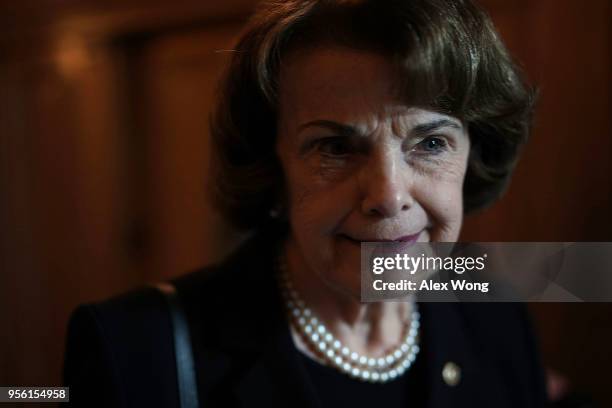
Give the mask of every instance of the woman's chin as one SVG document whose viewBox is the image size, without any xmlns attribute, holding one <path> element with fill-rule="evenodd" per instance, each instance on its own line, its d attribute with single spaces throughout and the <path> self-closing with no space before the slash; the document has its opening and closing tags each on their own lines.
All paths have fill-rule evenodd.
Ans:
<svg viewBox="0 0 612 408">
<path fill-rule="evenodd" d="M 325 276 L 325 283 L 329 289 L 338 295 L 342 298 L 349 298 L 355 301 L 361 301 L 361 286 L 360 279 L 356 279 L 345 275 L 334 274 L 333 276 Z"/>
<path fill-rule="evenodd" d="M 337 238 L 333 264 L 323 278 L 324 278 L 326 285 L 336 292 L 338 292 L 345 296 L 349 296 L 357 300 L 361 298 L 361 247 L 360 243 L 343 238 Z"/>
</svg>

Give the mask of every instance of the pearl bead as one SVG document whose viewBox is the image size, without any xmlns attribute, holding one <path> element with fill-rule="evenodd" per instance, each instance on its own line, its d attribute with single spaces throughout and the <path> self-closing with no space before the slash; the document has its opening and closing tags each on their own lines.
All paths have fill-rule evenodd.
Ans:
<svg viewBox="0 0 612 408">
<path fill-rule="evenodd" d="M 352 361 L 357 362 L 359 358 L 359 356 L 356 352 L 352 352 L 350 356 L 350 358 Z"/>
<path fill-rule="evenodd" d="M 358 377 L 360 374 L 360 370 L 358 368 L 354 367 L 351 372 L 352 375 L 356 377 Z"/>
<path fill-rule="evenodd" d="M 340 341 L 336 340 L 333 343 L 333 348 L 337 350 L 339 350 L 341 348 L 341 344 Z"/>
<path fill-rule="evenodd" d="M 341 352 L 343 356 L 348 357 L 350 355 L 350 351 L 346 346 L 342 348 Z"/>
<path fill-rule="evenodd" d="M 331 343 L 333 341 L 333 337 L 331 333 L 326 333 L 324 338 L 326 342 Z"/>
<path fill-rule="evenodd" d="M 370 367 L 374 367 L 376 364 L 376 359 L 372 358 L 369 358 L 368 361 L 368 366 Z"/>
<path fill-rule="evenodd" d="M 307 335 L 308 334 L 312 333 L 313 329 L 311 325 L 307 325 L 304 327 L 304 331 Z"/>
<path fill-rule="evenodd" d="M 324 326 L 320 325 L 319 325 L 317 330 L 319 334 L 323 335 L 324 333 L 325 335 L 326 330 Z"/>
<path fill-rule="evenodd" d="M 384 367 L 386 364 L 386 362 L 384 358 L 381 358 L 377 359 L 377 365 L 380 367 Z"/>
<path fill-rule="evenodd" d="M 367 357 L 363 356 L 361 356 L 360 355 L 359 362 L 361 365 L 365 365 L 366 364 L 368 360 Z"/>
</svg>

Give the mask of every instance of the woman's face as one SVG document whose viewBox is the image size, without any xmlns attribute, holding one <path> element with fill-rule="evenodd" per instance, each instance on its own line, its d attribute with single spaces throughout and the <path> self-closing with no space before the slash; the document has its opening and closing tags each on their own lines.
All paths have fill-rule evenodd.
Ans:
<svg viewBox="0 0 612 408">
<path fill-rule="evenodd" d="M 377 54 L 338 47 L 327 47 L 293 53 L 286 57 L 280 73 L 278 138 L 276 148 L 284 171 L 288 214 L 291 230 L 288 246 L 294 261 L 307 273 L 316 273 L 328 287 L 360 297 L 360 242 L 385 241 L 454 242 L 458 238 L 462 222 L 462 190 L 469 150 L 469 137 L 461 122 L 456 118 L 404 104 L 397 97 L 393 66 L 389 60 Z"/>
</svg>

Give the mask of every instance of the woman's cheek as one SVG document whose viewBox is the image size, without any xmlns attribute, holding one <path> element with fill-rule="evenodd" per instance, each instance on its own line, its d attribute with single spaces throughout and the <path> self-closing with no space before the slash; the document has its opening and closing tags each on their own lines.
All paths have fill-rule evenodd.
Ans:
<svg viewBox="0 0 612 408">
<path fill-rule="evenodd" d="M 343 216 L 350 211 L 350 196 L 343 192 L 341 184 L 332 184 L 319 181 L 309 180 L 304 183 L 300 183 L 295 186 L 290 204 L 291 208 L 291 220 L 295 230 L 302 236 L 307 235 L 313 239 L 322 237 L 336 230 Z"/>
<path fill-rule="evenodd" d="M 436 183 L 427 183 L 422 185 L 422 188 L 416 190 L 416 197 L 420 204 L 428 214 L 431 226 L 430 231 L 430 235 L 431 241 L 438 242 L 453 242 L 458 238 L 463 218 L 462 191 L 462 183 L 449 182 L 443 183 L 439 181 Z"/>
<path fill-rule="evenodd" d="M 467 164 L 467 153 L 463 151 L 447 160 L 440 160 L 435 167 L 423 167 L 419 173 L 415 182 L 417 186 L 417 199 L 429 215 L 431 223 L 431 241 L 438 242 L 453 242 L 458 240 L 463 219 L 463 186 Z"/>
</svg>

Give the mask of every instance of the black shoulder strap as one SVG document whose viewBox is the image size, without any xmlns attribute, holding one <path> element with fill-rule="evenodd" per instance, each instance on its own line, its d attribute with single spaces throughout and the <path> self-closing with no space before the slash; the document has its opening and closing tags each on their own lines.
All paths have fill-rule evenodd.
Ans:
<svg viewBox="0 0 612 408">
<path fill-rule="evenodd" d="M 168 283 L 161 283 L 154 285 L 164 296 L 169 307 L 170 314 L 173 330 L 173 335 L 176 363 L 180 408 L 199 408 L 197 385 L 195 374 L 194 360 L 191 345 L 188 324 L 181 303 L 174 286 Z"/>
</svg>

